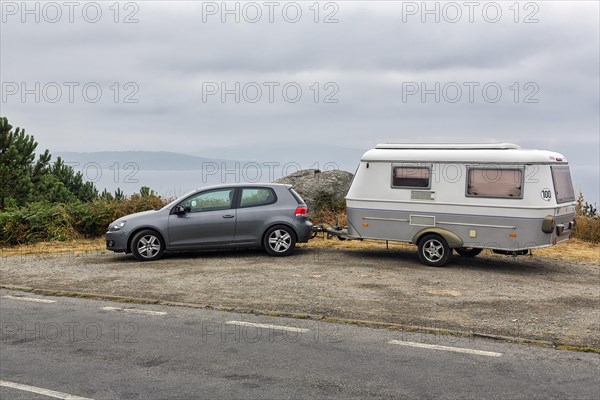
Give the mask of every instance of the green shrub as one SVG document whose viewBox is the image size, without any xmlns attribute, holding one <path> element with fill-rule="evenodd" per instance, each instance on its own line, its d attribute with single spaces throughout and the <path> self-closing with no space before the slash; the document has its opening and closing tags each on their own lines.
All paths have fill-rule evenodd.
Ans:
<svg viewBox="0 0 600 400">
<path fill-rule="evenodd" d="M 101 198 L 89 202 L 55 203 L 42 202 L 32 203 L 20 208 L 14 207 L 0 212 L 0 245 L 13 245 L 46 241 L 63 241 L 76 239 L 84 237 L 98 237 L 104 234 L 109 223 L 125 215 L 163 207 L 166 201 L 153 194 L 135 194 L 122 200 Z"/>
<path fill-rule="evenodd" d="M 345 207 L 345 199 L 336 197 L 332 192 L 319 191 L 314 200 L 314 210 L 311 210 L 311 215 L 313 222 L 318 224 L 322 223 L 333 224 L 344 226 L 347 225 Z"/>
<path fill-rule="evenodd" d="M 13 244 L 33 243 L 44 241 L 51 241 L 56 240 L 61 241 L 74 239 L 80 236 L 74 226 L 74 220 L 67 205 L 63 204 L 37 203 L 31 203 L 24 207 L 12 209 L 5 212 L 0 213 L 0 240 L 5 244 Z"/>
<path fill-rule="evenodd" d="M 315 210 L 313 211 L 320 212 L 326 212 L 328 211 L 333 212 L 337 212 L 341 211 L 345 209 L 345 198 L 338 198 L 332 193 L 323 191 L 319 191 L 317 195 L 314 200 Z"/>
</svg>

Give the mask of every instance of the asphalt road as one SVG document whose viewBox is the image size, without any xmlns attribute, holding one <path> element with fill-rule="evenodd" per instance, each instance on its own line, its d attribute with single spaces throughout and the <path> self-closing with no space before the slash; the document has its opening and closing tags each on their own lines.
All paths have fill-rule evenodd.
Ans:
<svg viewBox="0 0 600 400">
<path fill-rule="evenodd" d="M 58 297 L 37 296 L 29 293 L 0 290 L 0 398 L 5 399 L 44 399 L 78 396 L 90 399 L 204 399 L 388 398 L 599 399 L 600 381 L 598 377 L 600 358 L 597 354 L 563 351 L 485 340 L 421 334 L 299 320 L 176 307 L 141 305 Z"/>
</svg>

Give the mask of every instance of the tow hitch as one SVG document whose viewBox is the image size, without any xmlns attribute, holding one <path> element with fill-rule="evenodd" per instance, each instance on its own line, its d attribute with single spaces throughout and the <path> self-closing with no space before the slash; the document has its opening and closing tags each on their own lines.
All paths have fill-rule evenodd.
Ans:
<svg viewBox="0 0 600 400">
<path fill-rule="evenodd" d="M 332 239 L 330 238 L 336 237 L 340 240 L 348 240 L 348 228 L 339 226 L 339 225 L 320 224 L 318 225 L 314 225 L 312 229 L 312 234 L 311 238 L 317 237 L 318 233 L 322 233 L 322 237 L 327 237 L 327 239 Z"/>
</svg>

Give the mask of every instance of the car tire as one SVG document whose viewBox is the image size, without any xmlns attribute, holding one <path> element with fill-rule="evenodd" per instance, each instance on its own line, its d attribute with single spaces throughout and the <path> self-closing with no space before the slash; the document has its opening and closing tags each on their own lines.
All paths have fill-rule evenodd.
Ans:
<svg viewBox="0 0 600 400">
<path fill-rule="evenodd" d="M 270 228 L 265 233 L 263 241 L 263 246 L 268 253 L 273 256 L 288 256 L 293 252 L 296 242 L 295 232 L 291 228 L 282 225 L 278 225 Z"/>
<path fill-rule="evenodd" d="M 143 230 L 135 234 L 131 242 L 131 251 L 136 259 L 140 261 L 153 261 L 162 257 L 165 249 L 165 245 L 161 236 L 155 230 Z"/>
<path fill-rule="evenodd" d="M 442 236 L 435 234 L 430 234 L 423 237 L 418 243 L 418 253 L 420 261 L 427 266 L 441 267 L 447 264 L 451 253 L 451 250 L 446 240 Z"/>
<path fill-rule="evenodd" d="M 465 257 L 474 257 L 478 255 L 482 252 L 483 249 L 479 248 L 468 248 L 463 247 L 454 249 L 460 256 Z"/>
</svg>

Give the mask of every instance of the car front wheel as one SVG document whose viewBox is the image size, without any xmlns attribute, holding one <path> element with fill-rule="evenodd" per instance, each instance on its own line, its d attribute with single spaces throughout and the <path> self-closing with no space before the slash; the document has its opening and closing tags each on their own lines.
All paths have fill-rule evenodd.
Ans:
<svg viewBox="0 0 600 400">
<path fill-rule="evenodd" d="M 165 247 L 164 243 L 160 235 L 156 232 L 152 230 L 142 230 L 133 237 L 131 244 L 131 250 L 136 259 L 140 261 L 153 261 L 159 259 L 163 255 Z"/>
<path fill-rule="evenodd" d="M 287 256 L 294 250 L 296 241 L 294 233 L 291 228 L 284 226 L 276 226 L 268 229 L 264 237 L 264 242 L 263 244 L 266 251 L 273 256 Z"/>
</svg>

